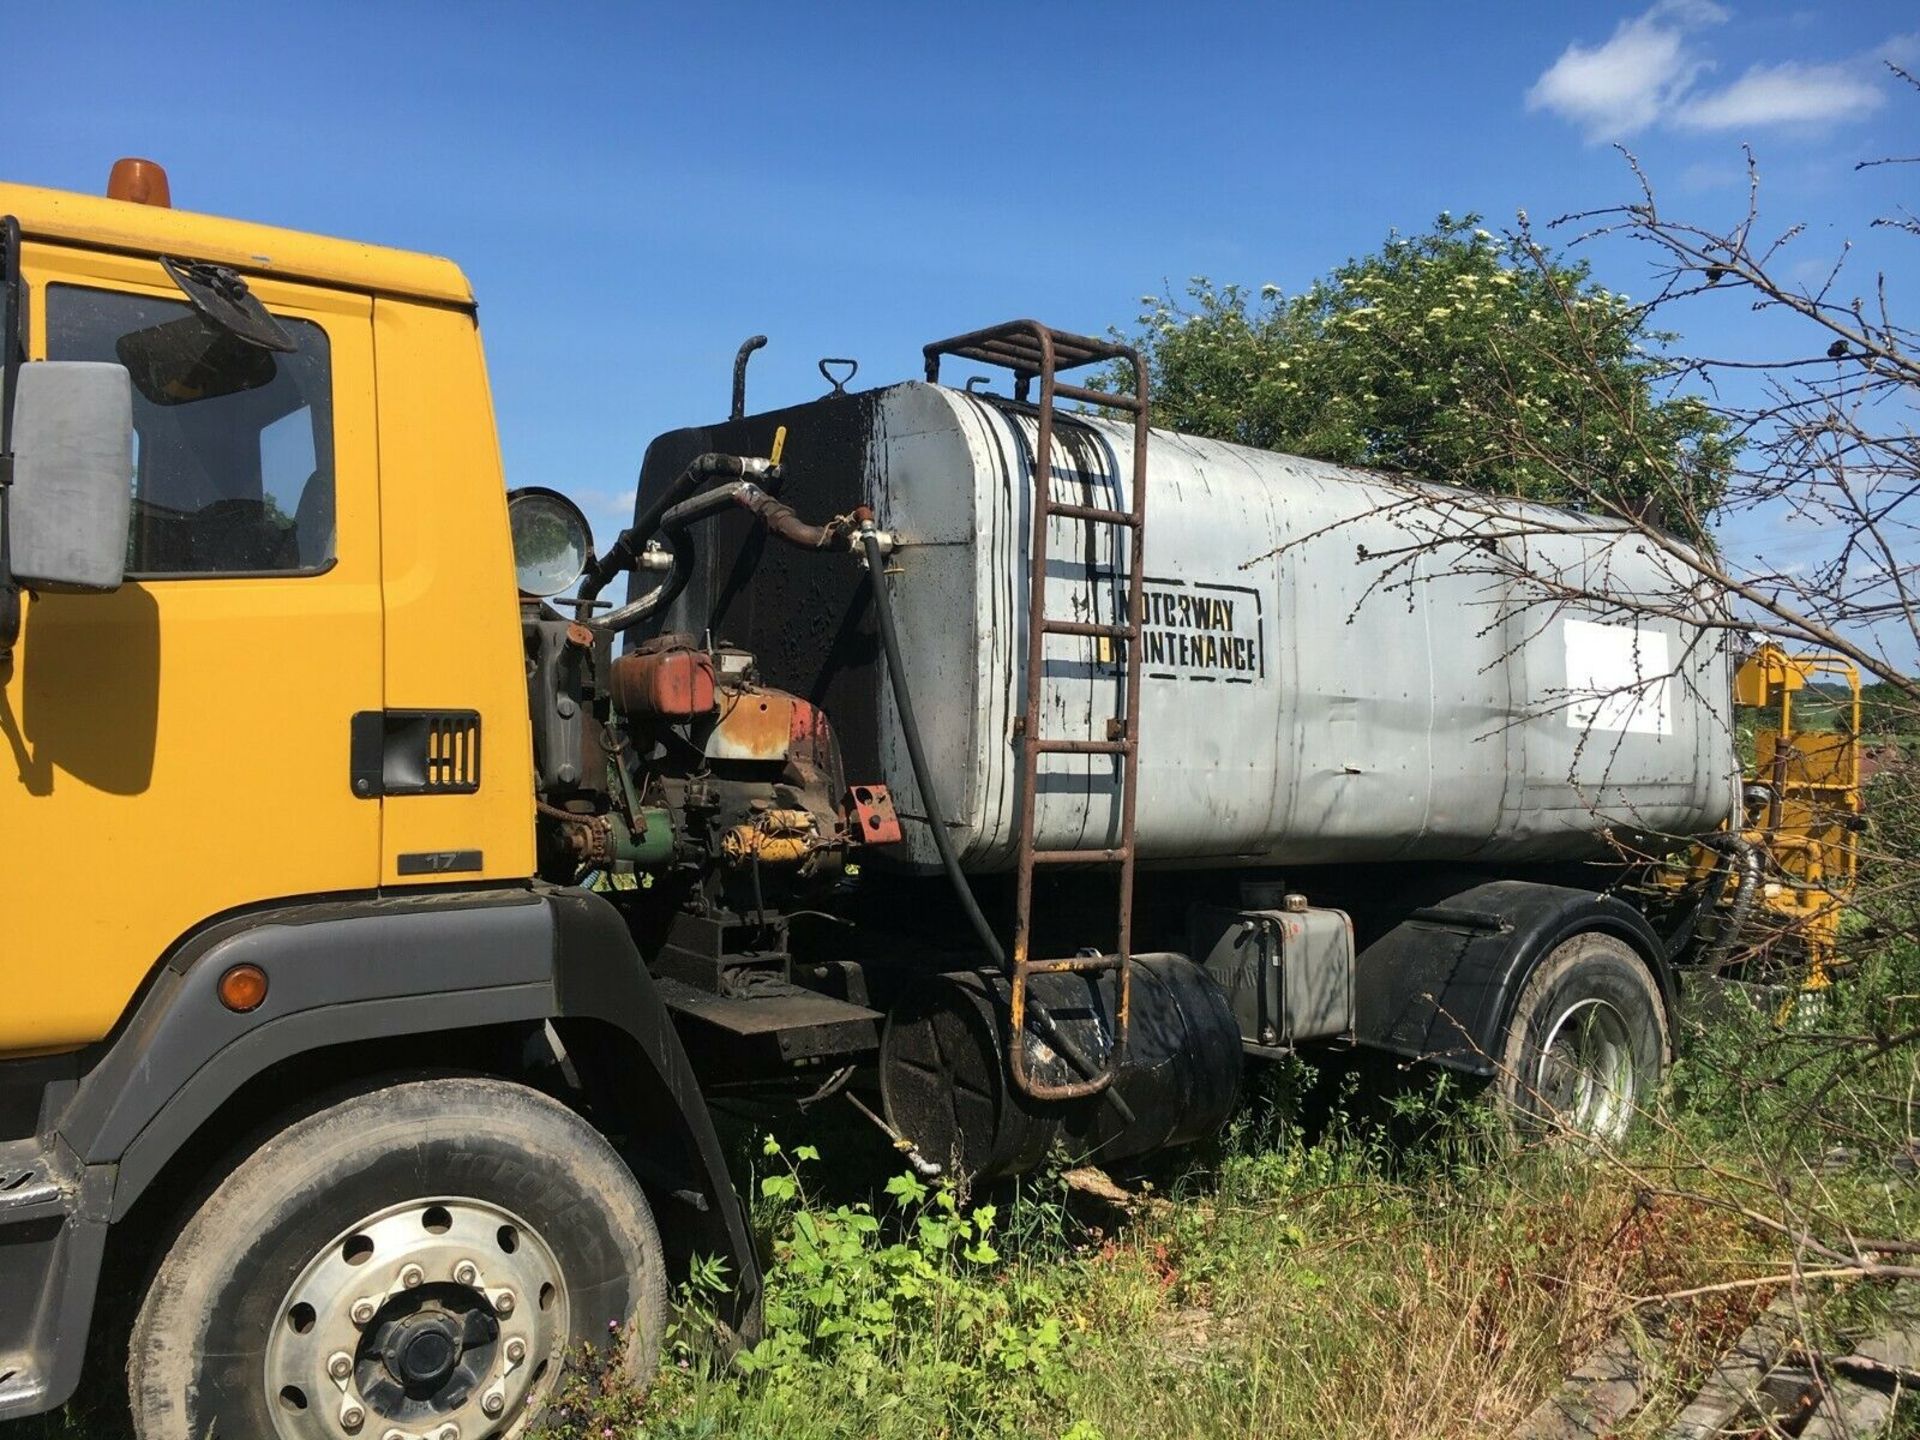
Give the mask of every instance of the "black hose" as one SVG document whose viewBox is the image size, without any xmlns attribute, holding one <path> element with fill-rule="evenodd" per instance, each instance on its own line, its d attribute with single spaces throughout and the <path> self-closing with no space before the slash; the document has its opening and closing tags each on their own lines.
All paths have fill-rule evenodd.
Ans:
<svg viewBox="0 0 1920 1440">
<path fill-rule="evenodd" d="M 604 615 L 596 623 L 602 628 L 617 634 L 662 611 L 682 593 L 691 578 L 694 555 L 688 527 L 733 507 L 743 508 L 772 534 L 797 548 L 815 551 L 851 551 L 855 522 L 865 511 L 839 517 L 817 526 L 806 523 L 792 509 L 749 480 L 738 480 L 687 498 L 659 515 L 657 530 L 666 538 L 671 557 L 671 572 L 665 581 L 647 594 Z"/>
<path fill-rule="evenodd" d="M 665 609 L 684 590 L 692 575 L 694 554 L 691 538 L 682 530 L 665 531 L 671 558 L 671 571 L 662 584 L 638 599 L 621 606 L 592 622 L 600 628 L 618 634 Z"/>
<path fill-rule="evenodd" d="M 719 514 L 731 507 L 743 509 L 782 542 L 805 551 L 851 552 L 859 523 L 871 516 L 865 506 L 816 526 L 801 519 L 795 510 L 750 480 L 737 480 L 696 495 L 671 508 L 660 518 L 660 531 L 670 535 L 687 530 L 692 524 Z"/>
<path fill-rule="evenodd" d="M 719 513 L 735 502 L 732 493 L 749 482 L 735 481 L 726 486 L 693 495 L 669 507 L 653 506 L 645 519 L 665 538 L 672 563 L 667 578 L 657 588 L 598 619 L 597 625 L 614 633 L 622 633 L 637 623 L 664 611 L 685 589 L 693 573 L 694 549 L 688 530 L 692 523 Z M 702 461 L 730 457 L 702 456 Z M 669 494 L 678 489 L 681 482 L 676 481 Z M 627 534 L 638 533 L 638 525 Z"/>
<path fill-rule="evenodd" d="M 1721 921 L 1698 962 L 1706 970 L 1717 971 L 1722 967 L 1746 927 L 1763 881 L 1763 858 L 1759 847 L 1739 835 L 1729 833 L 1710 838 L 1708 844 L 1727 853 L 1730 861 L 1739 863 L 1743 871 L 1740 885 L 1732 905 Z M 1715 893 L 1714 904 L 1724 894 L 1727 879 L 1732 878 L 1730 869 Z"/>
<path fill-rule="evenodd" d="M 576 596 L 577 618 L 586 619 L 590 615 L 589 605 L 613 577 L 636 566 L 641 546 L 659 530 L 661 521 L 668 510 L 694 492 L 702 481 L 720 475 L 739 477 L 746 473 L 746 464 L 741 457 L 707 452 L 699 456 L 664 489 L 651 506 L 627 528 L 585 574 Z"/>
<path fill-rule="evenodd" d="M 962 870 L 934 786 L 909 693 L 896 626 L 885 577 L 885 554 L 879 536 L 869 529 L 862 536 L 891 687 L 914 778 L 944 870 L 964 913 L 981 943 L 997 966 L 1005 966 L 1005 952 L 982 911 Z"/>
</svg>

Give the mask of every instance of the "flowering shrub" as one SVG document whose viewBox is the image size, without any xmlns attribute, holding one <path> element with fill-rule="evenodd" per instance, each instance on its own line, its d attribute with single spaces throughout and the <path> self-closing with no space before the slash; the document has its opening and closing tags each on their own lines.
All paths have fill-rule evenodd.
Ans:
<svg viewBox="0 0 1920 1440">
<path fill-rule="evenodd" d="M 1425 236 L 1391 235 L 1377 253 L 1349 261 L 1292 297 L 1270 284 L 1255 292 L 1193 276 L 1184 298 L 1144 296 L 1135 338 L 1151 365 L 1155 421 L 1170 428 L 1333 462 L 1395 470 L 1462 487 L 1555 502 L 1605 500 L 1640 515 L 1654 506 L 1673 527 L 1689 533 L 1715 508 L 1735 454 L 1722 421 L 1698 398 L 1665 393 L 1674 368 L 1661 356 L 1667 339 L 1629 298 L 1591 283 L 1585 263 L 1569 264 L 1475 226 L 1478 217 L 1441 215 Z"/>
</svg>

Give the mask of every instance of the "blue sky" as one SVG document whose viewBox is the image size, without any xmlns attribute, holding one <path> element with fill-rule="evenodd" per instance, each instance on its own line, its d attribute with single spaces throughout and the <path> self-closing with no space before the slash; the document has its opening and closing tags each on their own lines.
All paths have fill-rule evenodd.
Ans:
<svg viewBox="0 0 1920 1440">
<path fill-rule="evenodd" d="M 145 153 L 169 167 L 176 205 L 452 255 L 476 283 L 510 479 L 574 492 L 605 539 L 619 524 L 644 445 L 658 431 L 723 415 L 734 346 L 756 330 L 773 337 L 753 366 L 755 408 L 819 394 L 818 356 L 859 356 L 862 385 L 915 374 L 924 341 L 1022 313 L 1095 333 L 1133 319 L 1141 296 L 1197 274 L 1289 289 L 1443 210 L 1479 210 L 1499 229 L 1523 206 L 1538 220 L 1630 197 L 1633 184 L 1610 141 L 1631 145 L 1675 211 L 1731 221 L 1746 200 L 1740 143 L 1758 152 L 1768 221 L 1810 223 L 1795 252 L 1810 271 L 1852 240 L 1863 282 L 1876 264 L 1915 313 L 1920 247 L 1867 226 L 1914 195 L 1914 167 L 1853 171 L 1855 160 L 1920 149 L 1920 98 L 1901 95 L 1879 58 L 1920 62 L 1920 11 L 1909 0 L 1803 4 L 1694 0 L 1608 5 L 1397 3 L 1308 7 L 1131 4 L 799 5 L 197 4 L 188 11 L 77 3 L 15 8 L 6 21 L 7 177 L 68 188 L 98 190 L 115 156 Z M 1764 350 L 1763 331 L 1737 299 L 1689 313 L 1689 341 L 1726 353 Z M 1602 282 L 1633 295 L 1651 288 L 1644 253 L 1618 246 L 1591 254 Z"/>
</svg>

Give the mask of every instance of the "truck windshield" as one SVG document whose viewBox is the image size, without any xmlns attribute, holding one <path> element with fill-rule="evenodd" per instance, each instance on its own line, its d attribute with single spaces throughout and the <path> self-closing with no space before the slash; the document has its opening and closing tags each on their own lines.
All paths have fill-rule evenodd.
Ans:
<svg viewBox="0 0 1920 1440">
<path fill-rule="evenodd" d="M 203 347 L 196 365 L 170 375 L 134 374 L 135 468 L 127 570 L 131 576 L 312 572 L 326 568 L 335 557 L 334 486 L 329 349 L 326 332 L 313 323 L 279 317 L 296 351 L 278 355 L 238 345 Z M 71 285 L 51 285 L 47 297 L 48 359 L 127 363 L 138 372 L 138 357 L 154 355 L 158 327 L 169 327 L 158 344 L 204 332 L 190 307 L 180 301 Z"/>
</svg>

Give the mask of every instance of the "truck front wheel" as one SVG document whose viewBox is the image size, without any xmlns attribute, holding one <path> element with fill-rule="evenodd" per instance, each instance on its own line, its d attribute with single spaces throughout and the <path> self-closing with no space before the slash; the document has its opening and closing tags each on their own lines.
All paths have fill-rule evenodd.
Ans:
<svg viewBox="0 0 1920 1440">
<path fill-rule="evenodd" d="M 209 1435 L 290 1440 L 435 1440 L 521 1436 L 538 1416 L 569 1354 L 584 1344 L 625 1347 L 612 1366 L 636 1386 L 652 1371 L 666 1321 L 665 1268 L 655 1225 L 643 1193 L 605 1139 L 562 1104 L 518 1085 L 474 1078 L 433 1078 L 365 1090 L 282 1128 L 225 1175 L 180 1228 L 157 1268 L 133 1326 L 129 1365 L 130 1404 L 139 1440 L 200 1440 Z"/>
<path fill-rule="evenodd" d="M 1624 1138 L 1634 1119 L 1654 1098 L 1671 1055 L 1664 1002 L 1647 966 L 1629 945 L 1614 936 L 1589 932 L 1564 941 L 1537 965 L 1523 986 L 1506 1033 L 1494 1091 L 1515 1129 L 1525 1137 L 1565 1131 L 1612 1144 Z"/>
</svg>

